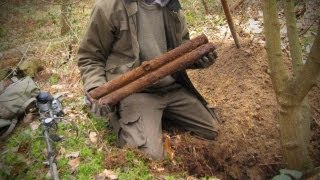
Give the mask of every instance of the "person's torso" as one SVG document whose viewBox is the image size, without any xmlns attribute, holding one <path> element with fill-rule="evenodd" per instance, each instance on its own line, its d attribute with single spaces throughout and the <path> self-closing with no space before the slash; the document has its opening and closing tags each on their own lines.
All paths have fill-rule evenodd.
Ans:
<svg viewBox="0 0 320 180">
<path fill-rule="evenodd" d="M 139 0 L 138 2 L 137 25 L 138 35 L 138 39 L 140 50 L 140 60 L 145 61 L 150 60 L 166 52 L 167 50 L 166 34 L 164 22 L 163 12 L 163 8 L 157 4 L 150 4 L 145 2 L 145 0 Z M 160 88 L 168 86 L 175 82 L 174 78 L 170 75 L 168 75 L 158 81 L 149 88 Z"/>
<path fill-rule="evenodd" d="M 122 7 L 117 7 L 114 15 L 112 21 L 118 26 L 115 33 L 116 39 L 113 43 L 111 52 L 107 58 L 106 67 L 106 71 L 107 79 L 110 80 L 117 76 L 126 72 L 141 64 L 140 50 L 141 51 L 139 40 L 138 25 L 138 18 L 139 10 L 137 2 L 132 2 L 130 3 L 118 3 Z M 163 8 L 162 12 L 163 18 L 163 22 L 165 38 L 165 46 L 163 46 L 163 42 L 161 42 L 161 52 L 169 50 L 177 46 L 182 42 L 181 35 L 182 31 L 181 26 L 181 13 L 172 12 L 166 8 Z M 146 29 L 152 27 L 146 26 Z"/>
</svg>

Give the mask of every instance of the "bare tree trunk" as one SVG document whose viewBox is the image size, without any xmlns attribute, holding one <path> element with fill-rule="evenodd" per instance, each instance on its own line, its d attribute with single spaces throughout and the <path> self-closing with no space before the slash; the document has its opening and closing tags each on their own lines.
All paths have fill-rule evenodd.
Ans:
<svg viewBox="0 0 320 180">
<path fill-rule="evenodd" d="M 279 120 L 280 122 L 280 127 L 281 135 L 285 158 L 289 168 L 294 169 L 300 170 L 304 170 L 312 168 L 313 166 L 311 159 L 308 153 L 309 140 L 304 137 L 306 133 L 298 126 L 300 118 L 301 113 L 299 113 L 301 109 L 301 105 L 304 99 L 313 86 L 315 86 L 318 78 L 320 74 L 320 26 L 319 24 L 317 35 L 306 63 L 303 67 L 301 71 L 297 74 L 296 78 L 292 78 L 285 91 L 285 94 L 283 94 L 279 103 L 281 107 Z"/>
<path fill-rule="evenodd" d="M 69 22 L 70 14 L 69 10 L 70 4 L 69 5 L 70 1 L 70 0 L 63 0 L 61 6 L 61 15 L 60 19 L 61 25 L 61 33 L 60 33 L 62 36 L 68 33 L 69 31 L 70 33 L 71 27 Z"/>
<path fill-rule="evenodd" d="M 277 13 L 277 0 L 264 0 L 264 19 L 266 42 L 266 48 L 268 55 L 268 60 L 272 82 L 276 93 L 279 107 L 279 113 L 280 135 L 284 159 L 289 169 L 304 170 L 312 168 L 312 163 L 308 151 L 308 142 L 305 137 L 305 133 L 299 124 L 305 121 L 302 117 L 301 106 L 303 100 L 318 78 L 320 73 L 320 38 L 319 31 L 307 62 L 303 67 L 301 71 L 297 71 L 297 76 L 289 79 L 288 70 L 282 59 L 280 44 L 280 30 Z M 288 23 L 290 25 L 296 25 Z"/>
<path fill-rule="evenodd" d="M 202 4 L 203 4 L 205 10 L 205 14 L 208 15 L 209 13 L 208 7 L 206 1 L 204 0 L 202 0 Z"/>
<path fill-rule="evenodd" d="M 293 67 L 293 71 L 294 77 L 300 71 L 303 65 L 301 44 L 300 46 L 298 31 L 296 24 L 296 15 L 294 9 L 294 1 L 292 0 L 283 0 L 284 10 L 286 19 L 287 33 L 288 36 L 290 53 Z M 301 105 L 299 110 L 301 114 L 299 122 L 299 125 L 301 130 L 304 134 L 304 138 L 307 143 L 310 139 L 310 107 L 308 97 L 305 97 L 305 98 Z"/>
</svg>

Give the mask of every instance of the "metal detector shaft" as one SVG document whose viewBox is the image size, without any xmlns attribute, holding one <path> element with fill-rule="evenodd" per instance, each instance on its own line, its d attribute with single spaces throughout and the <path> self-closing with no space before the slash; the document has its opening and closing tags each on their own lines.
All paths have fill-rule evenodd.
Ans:
<svg viewBox="0 0 320 180">
<path fill-rule="evenodd" d="M 57 166 L 54 160 L 54 153 L 51 146 L 50 141 L 49 133 L 48 132 L 46 128 L 45 127 L 44 134 L 46 143 L 48 154 L 48 158 L 50 167 L 50 171 L 52 176 L 54 180 L 59 180 L 58 172 L 57 170 Z"/>
</svg>

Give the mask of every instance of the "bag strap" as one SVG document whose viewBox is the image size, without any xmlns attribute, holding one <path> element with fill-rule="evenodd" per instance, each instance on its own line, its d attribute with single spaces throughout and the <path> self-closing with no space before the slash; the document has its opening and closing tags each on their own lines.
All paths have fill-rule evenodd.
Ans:
<svg viewBox="0 0 320 180">
<path fill-rule="evenodd" d="M 14 129 L 15 128 L 18 121 L 17 118 L 14 118 L 14 120 L 13 118 L 9 127 L 0 137 L 0 141 L 4 140 Z M 19 110 L 18 114 L 20 114 L 24 113 L 25 109 L 33 102 L 37 99 L 33 97 L 34 98 L 31 98 L 25 102 Z"/>
<path fill-rule="evenodd" d="M 20 109 L 19 108 L 18 114 L 23 114 L 26 109 L 32 102 L 36 101 L 36 99 L 37 98 L 33 97 L 31 98 L 24 103 Z"/>
<path fill-rule="evenodd" d="M 6 131 L 6 132 L 3 133 L 0 137 L 0 139 L 1 141 L 5 139 L 13 130 L 16 126 L 18 120 L 16 118 L 11 121 L 12 122 L 9 127 Z"/>
</svg>

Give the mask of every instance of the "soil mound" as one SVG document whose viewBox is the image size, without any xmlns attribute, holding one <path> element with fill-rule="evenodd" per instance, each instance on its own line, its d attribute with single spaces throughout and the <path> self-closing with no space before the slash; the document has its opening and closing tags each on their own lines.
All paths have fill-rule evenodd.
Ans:
<svg viewBox="0 0 320 180">
<path fill-rule="evenodd" d="M 215 106 L 221 121 L 220 135 L 216 141 L 212 142 L 196 139 L 191 140 L 185 135 L 181 135 L 179 142 L 189 142 L 187 143 L 173 143 L 173 148 L 178 159 L 177 166 L 167 168 L 172 171 L 176 171 L 180 168 L 189 172 L 189 174 L 199 177 L 208 176 L 217 176 L 223 179 L 268 179 L 279 173 L 278 170 L 285 167 L 282 160 L 279 138 L 279 130 L 276 118 L 277 114 L 277 107 L 276 100 L 268 70 L 266 52 L 264 48 L 248 41 L 241 43 L 242 47 L 238 49 L 231 43 L 223 43 L 217 50 L 219 56 L 214 65 L 209 68 L 201 70 L 193 70 L 188 72 L 195 86 L 211 105 Z M 315 119 L 319 119 L 320 114 L 314 116 L 312 126 L 313 134 L 311 152 L 316 164 L 319 164 L 319 134 L 320 128 Z M 312 101 L 319 104 L 317 100 Z M 319 105 L 314 108 L 320 108 Z M 314 92 L 314 95 L 319 94 Z"/>
</svg>

